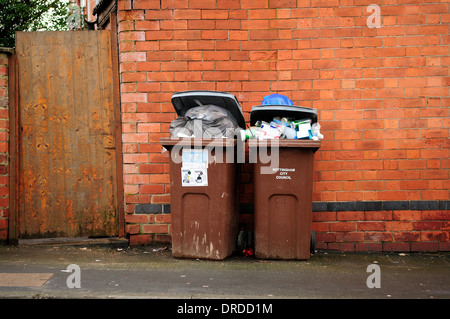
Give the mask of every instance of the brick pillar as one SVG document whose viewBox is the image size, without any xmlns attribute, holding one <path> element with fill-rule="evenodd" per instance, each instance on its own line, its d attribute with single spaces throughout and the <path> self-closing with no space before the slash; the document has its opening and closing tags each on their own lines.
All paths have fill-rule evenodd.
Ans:
<svg viewBox="0 0 450 319">
<path fill-rule="evenodd" d="M 8 59 L 13 50 L 5 48 L 0 48 L 0 243 L 6 243 L 8 238 L 8 228 L 9 206 L 9 109 L 8 86 Z"/>
</svg>

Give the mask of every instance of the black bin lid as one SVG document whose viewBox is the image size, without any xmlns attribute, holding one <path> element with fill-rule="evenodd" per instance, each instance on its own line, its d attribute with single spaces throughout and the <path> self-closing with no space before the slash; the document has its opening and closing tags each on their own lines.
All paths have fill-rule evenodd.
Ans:
<svg viewBox="0 0 450 319">
<path fill-rule="evenodd" d="M 210 91 L 186 91 L 184 92 L 180 92 L 174 93 L 171 99 L 173 105 L 176 112 L 179 116 L 184 116 L 189 109 L 199 106 L 197 101 L 203 105 L 216 105 L 228 111 L 235 119 L 241 128 L 245 128 L 245 121 L 242 110 L 236 97 L 232 94 L 226 92 Z"/>
<path fill-rule="evenodd" d="M 318 118 L 316 109 L 304 107 L 297 106 L 277 105 L 261 105 L 261 106 L 253 106 L 250 115 L 250 125 L 254 126 L 257 121 L 264 121 L 270 123 L 274 117 L 278 117 L 283 118 L 283 117 L 295 119 L 299 120 L 304 119 L 311 119 L 312 124 L 313 123 L 317 122 Z"/>
</svg>

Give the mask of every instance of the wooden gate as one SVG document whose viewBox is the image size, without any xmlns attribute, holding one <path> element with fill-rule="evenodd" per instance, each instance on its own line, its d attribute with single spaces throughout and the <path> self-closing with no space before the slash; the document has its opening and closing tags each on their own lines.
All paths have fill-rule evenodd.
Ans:
<svg viewBox="0 0 450 319">
<path fill-rule="evenodd" d="M 120 130 L 115 89 L 113 59 L 110 31 L 68 31 L 64 32 L 23 32 L 16 35 L 16 84 L 17 139 L 16 178 L 18 185 L 16 189 L 16 230 L 18 238 L 33 238 L 99 236 L 118 236 L 120 213 L 117 161 L 121 157 Z"/>
</svg>

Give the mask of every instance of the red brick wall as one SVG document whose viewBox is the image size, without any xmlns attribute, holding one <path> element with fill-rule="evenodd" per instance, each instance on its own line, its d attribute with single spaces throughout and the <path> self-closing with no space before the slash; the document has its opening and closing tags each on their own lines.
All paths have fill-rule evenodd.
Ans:
<svg viewBox="0 0 450 319">
<path fill-rule="evenodd" d="M 176 116 L 169 99 L 174 92 L 188 90 L 216 90 L 234 93 L 242 105 L 247 120 L 251 107 L 260 104 L 264 96 L 274 92 L 286 95 L 298 105 L 316 108 L 325 138 L 316 156 L 314 201 L 326 206 L 313 212 L 313 226 L 318 235 L 318 247 L 324 249 L 357 250 L 449 250 L 450 213 L 446 201 L 450 201 L 450 154 L 449 41 L 450 3 L 446 1 L 387 0 L 118 0 L 118 8 L 126 213 L 127 230 L 133 244 L 170 239 L 170 214 L 167 205 L 170 201 L 168 156 L 161 152 L 159 137 L 168 136 L 170 123 Z M 394 202 L 392 209 L 343 209 L 328 210 L 327 203 Z M 244 170 L 240 203 L 251 205 L 253 188 L 251 181 L 252 167 L 247 165 Z M 376 21 L 367 7 L 376 3 L 381 11 L 381 27 L 370 28 Z M 251 221 L 251 216 L 244 215 L 243 219 Z"/>
<path fill-rule="evenodd" d="M 8 91 L 8 58 L 10 54 L 8 51 L 3 52 L 0 48 L 0 243 L 7 243 L 8 235 L 9 198 L 9 166 L 8 162 L 9 158 L 9 114 Z"/>
</svg>

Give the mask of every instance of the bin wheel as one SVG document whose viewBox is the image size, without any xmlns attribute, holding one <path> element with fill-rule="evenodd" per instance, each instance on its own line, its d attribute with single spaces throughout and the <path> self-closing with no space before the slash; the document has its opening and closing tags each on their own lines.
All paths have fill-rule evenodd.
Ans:
<svg viewBox="0 0 450 319">
<path fill-rule="evenodd" d="M 241 251 L 246 248 L 247 242 L 247 232 L 243 230 L 241 230 L 238 235 L 237 242 L 237 247 L 239 252 L 243 252 Z"/>
<path fill-rule="evenodd" d="M 311 234 L 310 249 L 310 253 L 313 254 L 314 254 L 315 251 L 316 241 L 315 231 L 313 230 L 312 229 Z"/>
<path fill-rule="evenodd" d="M 241 230 L 238 234 L 237 243 L 237 247 L 238 251 L 242 252 L 245 249 L 253 249 L 254 245 L 254 235 L 252 230 L 244 231 L 246 230 Z"/>
</svg>

